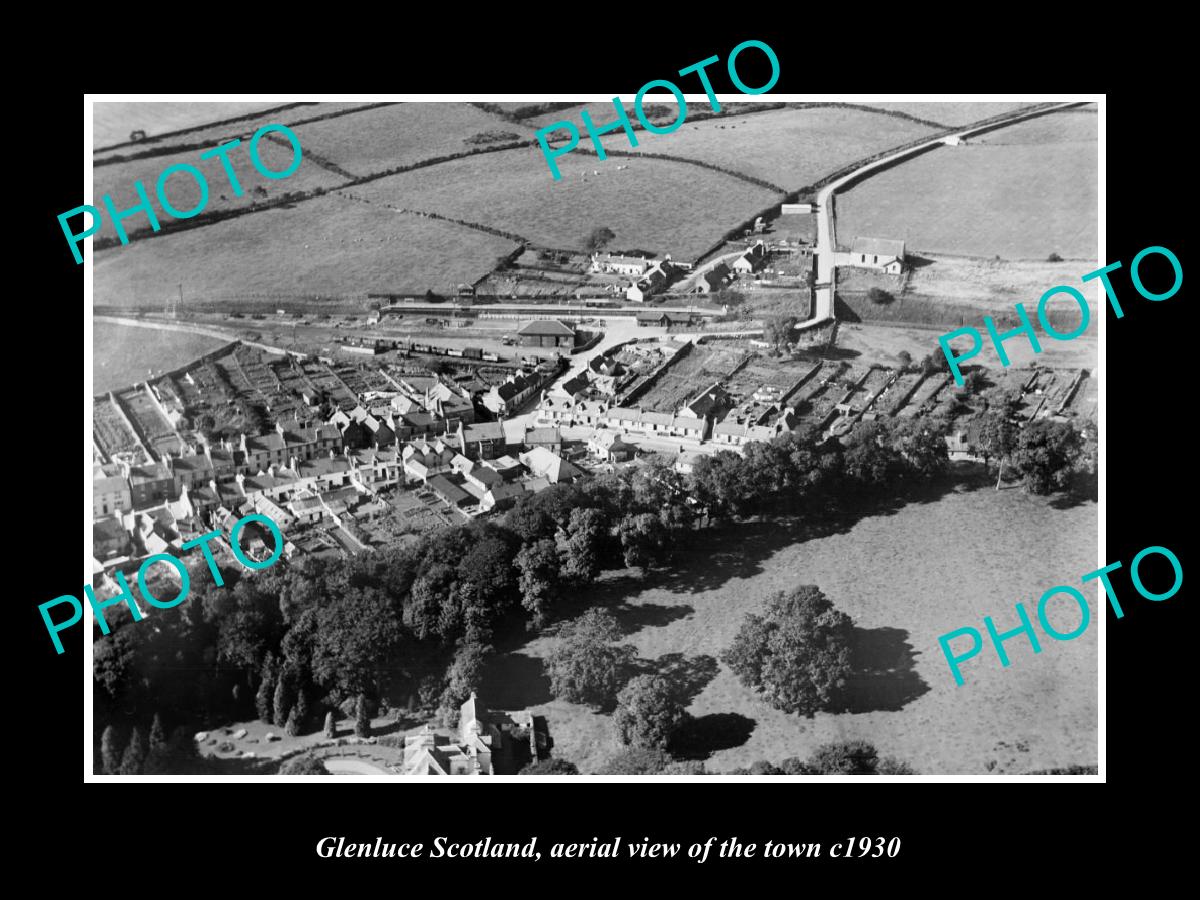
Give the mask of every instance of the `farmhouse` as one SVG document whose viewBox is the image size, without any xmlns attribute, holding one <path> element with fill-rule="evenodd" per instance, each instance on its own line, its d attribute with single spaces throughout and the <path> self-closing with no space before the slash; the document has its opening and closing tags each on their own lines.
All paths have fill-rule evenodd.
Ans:
<svg viewBox="0 0 1200 900">
<path fill-rule="evenodd" d="M 602 256 L 594 253 L 591 258 L 591 270 L 595 273 L 612 273 L 630 276 L 641 276 L 651 267 L 652 261 L 645 258 L 614 255 L 607 253 Z"/>
<path fill-rule="evenodd" d="M 878 269 L 891 274 L 900 274 L 905 260 L 905 245 L 903 241 L 862 237 L 858 237 L 854 240 L 850 254 L 850 264 L 859 267 Z"/>
<path fill-rule="evenodd" d="M 559 320 L 536 320 L 528 323 L 519 330 L 518 334 L 521 346 L 552 347 L 561 347 L 572 348 L 575 343 L 575 329 Z"/>
<path fill-rule="evenodd" d="M 639 302 L 643 302 L 646 298 L 664 290 L 674 277 L 677 272 L 668 259 L 658 263 L 640 279 L 628 288 L 626 295 L 627 299 Z"/>
</svg>

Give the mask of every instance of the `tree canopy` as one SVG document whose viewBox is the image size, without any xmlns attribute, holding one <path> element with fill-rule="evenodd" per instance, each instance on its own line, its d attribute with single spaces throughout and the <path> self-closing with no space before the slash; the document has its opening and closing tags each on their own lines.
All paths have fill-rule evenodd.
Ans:
<svg viewBox="0 0 1200 900">
<path fill-rule="evenodd" d="M 633 679 L 619 692 L 613 722 L 619 740 L 625 745 L 646 748 L 667 749 L 673 735 L 686 718 L 685 710 L 674 685 L 662 675 L 642 675 Z"/>
<path fill-rule="evenodd" d="M 613 645 L 623 634 L 613 615 L 605 609 L 592 608 L 575 620 L 562 626 L 557 640 L 546 661 L 551 693 L 560 699 L 597 706 L 606 705 L 614 699 L 620 687 L 625 669 L 635 656 L 635 649 L 629 645 Z"/>
<path fill-rule="evenodd" d="M 786 593 L 777 593 L 767 601 L 765 615 L 748 614 L 733 643 L 722 657 L 747 686 L 762 693 L 769 705 L 786 712 L 810 716 L 832 704 L 850 674 L 852 620 L 834 607 L 832 603 L 816 586 L 805 585 Z"/>
</svg>

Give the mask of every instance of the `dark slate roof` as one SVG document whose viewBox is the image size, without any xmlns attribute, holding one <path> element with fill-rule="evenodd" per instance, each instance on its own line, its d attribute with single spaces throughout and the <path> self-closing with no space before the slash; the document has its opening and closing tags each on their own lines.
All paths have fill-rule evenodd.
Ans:
<svg viewBox="0 0 1200 900">
<path fill-rule="evenodd" d="M 519 330 L 519 335 L 548 336 L 572 336 L 576 333 L 573 328 L 558 320 L 536 320 L 528 323 Z"/>
</svg>

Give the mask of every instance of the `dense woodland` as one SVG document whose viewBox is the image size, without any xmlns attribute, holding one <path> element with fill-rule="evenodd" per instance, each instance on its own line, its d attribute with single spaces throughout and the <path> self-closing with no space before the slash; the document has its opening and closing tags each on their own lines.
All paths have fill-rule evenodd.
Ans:
<svg viewBox="0 0 1200 900">
<path fill-rule="evenodd" d="M 950 469 L 943 435 L 929 419 L 860 423 L 842 444 L 801 433 L 747 446 L 745 457 L 726 451 L 702 459 L 686 477 L 661 460 L 526 496 L 503 518 L 429 532 L 418 543 L 335 561 L 305 559 L 246 578 L 226 571 L 224 588 L 196 577 L 190 600 L 133 626 L 124 606 L 114 607 L 112 635 L 94 634 L 95 738 L 102 744 L 96 760 L 107 771 L 196 771 L 190 732 L 257 717 L 297 734 L 315 731 L 328 713 L 363 718 L 383 708 L 438 709 L 446 720 L 475 688 L 486 694 L 479 672 L 500 630 L 545 628 L 559 616 L 562 598 L 577 595 L 604 570 L 669 565 L 671 550 L 699 527 L 718 527 L 738 517 L 782 513 L 829 517 L 860 514 L 947 477 Z M 978 449 L 1035 492 L 1069 488 L 1080 470 L 1094 472 L 1095 450 L 1070 423 L 1038 421 L 1018 427 L 1002 407 L 989 412 Z M 589 682 L 573 679 L 571 668 L 594 663 L 571 656 L 609 647 L 611 625 L 600 619 L 565 624 L 558 652 L 548 662 L 554 694 L 581 702 L 610 705 L 623 685 L 621 648 L 610 648 L 609 669 Z M 653 683 L 637 684 L 622 694 L 620 722 L 634 749 L 666 746 L 668 729 L 639 720 L 640 710 L 664 709 Z M 786 699 L 781 707 L 804 712 L 829 692 L 800 692 L 768 682 L 755 687 Z M 749 636 L 726 657 L 744 677 L 756 670 Z M 814 621 L 837 621 L 822 598 L 808 598 Z"/>
</svg>

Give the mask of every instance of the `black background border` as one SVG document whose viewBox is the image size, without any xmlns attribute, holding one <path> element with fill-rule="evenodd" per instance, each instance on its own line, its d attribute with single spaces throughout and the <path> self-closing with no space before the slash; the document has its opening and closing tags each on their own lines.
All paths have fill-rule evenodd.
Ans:
<svg viewBox="0 0 1200 900">
<path fill-rule="evenodd" d="M 169 872 L 180 852 L 215 881 L 274 884 L 300 877 L 308 887 L 362 878 L 361 887 L 404 886 L 422 870 L 444 890 L 456 889 L 448 861 L 320 860 L 313 852 L 317 839 L 344 834 L 348 840 L 423 841 L 441 833 L 456 841 L 539 839 L 544 856 L 551 842 L 622 836 L 680 843 L 736 835 L 743 841 L 785 840 L 832 841 L 861 835 L 902 837 L 902 853 L 894 860 L 766 862 L 831 872 L 840 866 L 855 878 L 912 871 L 961 889 L 989 873 L 1002 874 L 1028 852 L 1050 853 L 1068 868 L 1112 842 L 1110 805 L 1094 794 L 1064 797 L 1058 787 L 1005 784 L 948 784 L 912 786 L 818 783 L 535 783 L 498 787 L 412 783 L 305 790 L 271 788 L 198 790 L 184 785 L 84 785 L 81 776 L 84 739 L 79 715 L 82 662 L 77 646 L 56 657 L 35 607 L 47 598 L 78 591 L 76 530 L 81 470 L 73 429 L 83 372 L 73 359 L 82 281 L 54 216 L 79 204 L 82 92 L 65 86 L 29 104 L 27 121 L 38 127 L 38 148 L 24 159 L 20 226 L 34 228 L 31 238 L 10 235 L 10 245 L 32 249 L 38 264 L 10 254 L 10 267 L 28 272 L 28 287 L 14 301 L 12 338 L 62 331 L 22 345 L 35 355 L 40 402 L 31 409 L 29 392 L 9 397 L 11 466 L 24 459 L 30 477 L 10 480 L 18 537 L 10 537 L 23 688 L 13 693 L 22 736 L 20 770 L 37 794 L 28 815 L 35 834 L 58 833 L 74 819 L 91 839 L 136 852 L 139 871 Z M 1107 543 L 1104 560 L 1126 563 L 1114 579 L 1127 616 L 1107 615 L 1107 786 L 1121 795 L 1120 810 L 1149 799 L 1144 780 L 1178 777 L 1180 733 L 1188 721 L 1186 589 L 1157 605 L 1136 597 L 1126 575 L 1133 555 L 1152 543 L 1170 547 L 1189 570 L 1180 515 L 1187 473 L 1185 423 L 1193 406 L 1184 368 L 1191 340 L 1184 289 L 1162 304 L 1137 298 L 1128 280 L 1128 262 L 1146 245 L 1166 245 L 1185 263 L 1183 223 L 1192 177 L 1185 165 L 1186 140 L 1163 137 L 1184 102 L 1150 83 L 1136 84 L 1124 73 L 1121 90 L 1107 92 L 1107 260 L 1126 263 L 1114 279 L 1127 315 L 1118 321 L 1107 311 Z M 202 91 L 374 89 L 425 92 L 455 91 L 600 92 L 631 98 L 639 86 L 752 37 L 767 41 L 780 57 L 782 76 L 774 91 L 1103 91 L 1118 79 L 1076 67 L 978 77 L 963 65 L 894 72 L 880 82 L 870 62 L 820 78 L 821 50 L 813 40 L 752 28 L 714 27 L 703 37 L 658 36 L 636 44 L 584 44 L 550 56 L 507 41 L 472 46 L 477 65 L 447 65 L 445 44 L 405 45 L 401 56 L 362 62 L 352 79 L 256 67 L 264 78 L 202 76 L 165 85 L 160 72 L 144 89 Z M 698 866 L 682 855 L 672 862 L 625 863 L 679 876 L 685 869 L 710 878 L 725 870 L 744 873 L 753 862 Z M 586 864 L 590 875 L 619 868 L 611 861 L 554 863 L 551 872 Z M 510 879 L 515 862 L 490 861 L 481 870 Z M 761 84 L 748 52 L 743 78 Z M 96 83 L 94 91 L 131 90 L 135 85 Z M 972 874 L 970 881 L 941 881 L 951 873 Z M 527 872 L 534 877 L 552 862 L 545 859 Z M 1138 840 L 1122 828 L 1121 842 Z"/>
</svg>

